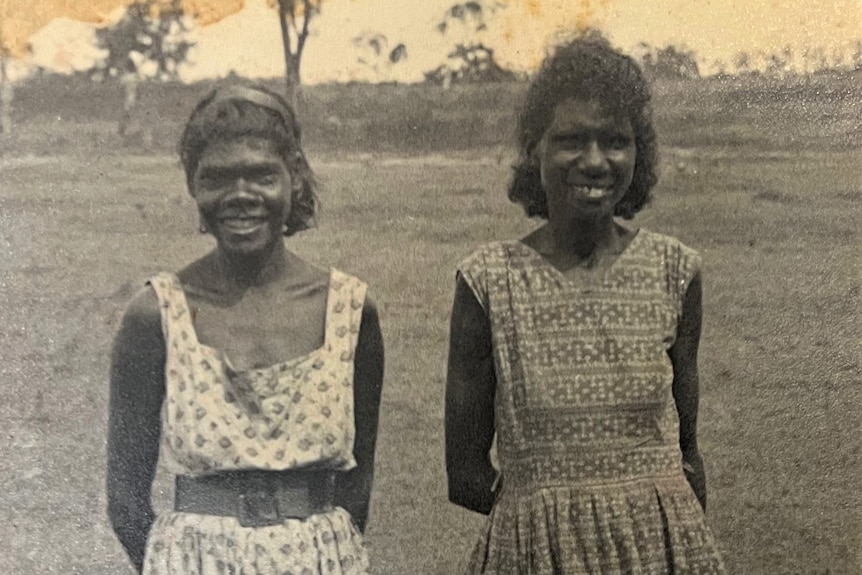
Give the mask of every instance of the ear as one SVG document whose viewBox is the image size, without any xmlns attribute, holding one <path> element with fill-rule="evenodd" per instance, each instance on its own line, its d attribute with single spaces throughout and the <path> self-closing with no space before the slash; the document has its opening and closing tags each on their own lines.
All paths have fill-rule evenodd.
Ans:
<svg viewBox="0 0 862 575">
<path fill-rule="evenodd" d="M 542 143 L 542 139 L 531 146 L 526 150 L 526 163 L 528 166 L 537 170 L 540 168 L 540 154 Z"/>
<path fill-rule="evenodd" d="M 192 198 L 196 198 L 196 188 L 194 178 L 194 176 L 188 177 L 187 175 L 186 179 L 187 185 L 187 190 Z"/>
<path fill-rule="evenodd" d="M 285 165 L 293 177 L 294 173 L 300 170 L 302 166 L 304 157 L 302 153 L 298 151 L 287 151 L 284 157 Z"/>
<path fill-rule="evenodd" d="M 209 229 L 204 218 L 202 213 L 198 212 L 199 222 L 199 231 L 201 234 L 205 234 L 209 233 Z"/>
</svg>

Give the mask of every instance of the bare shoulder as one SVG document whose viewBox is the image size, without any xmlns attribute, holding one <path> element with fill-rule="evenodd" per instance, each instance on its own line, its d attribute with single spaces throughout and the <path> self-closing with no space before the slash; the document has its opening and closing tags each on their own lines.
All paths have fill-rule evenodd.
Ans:
<svg viewBox="0 0 862 575">
<path fill-rule="evenodd" d="M 132 298 L 127 305 L 124 315 L 124 324 L 134 323 L 140 325 L 153 324 L 160 325 L 161 320 L 160 315 L 160 305 L 155 291 L 150 285 L 146 285 L 139 290 Z"/>
<path fill-rule="evenodd" d="M 140 357 L 149 353 L 154 353 L 163 350 L 163 335 L 160 304 L 154 289 L 148 285 L 138 291 L 129 302 L 125 310 L 120 327 L 114 338 L 114 351 L 122 356 L 135 356 Z"/>
<path fill-rule="evenodd" d="M 362 323 L 365 324 L 372 323 L 376 324 L 379 323 L 379 314 L 376 302 L 374 300 L 370 295 L 366 293 L 362 314 Z"/>
<path fill-rule="evenodd" d="M 548 251 L 550 245 L 551 237 L 550 237 L 548 225 L 544 224 L 526 235 L 519 240 L 520 243 L 540 253 L 544 253 Z"/>
</svg>

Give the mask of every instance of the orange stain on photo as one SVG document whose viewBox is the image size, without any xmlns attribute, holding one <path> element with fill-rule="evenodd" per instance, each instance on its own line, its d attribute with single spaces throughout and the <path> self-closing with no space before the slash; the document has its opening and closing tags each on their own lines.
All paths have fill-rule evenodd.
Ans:
<svg viewBox="0 0 862 575">
<path fill-rule="evenodd" d="M 0 37 L 2 44 L 15 56 L 21 57 L 26 55 L 29 37 L 56 18 L 66 18 L 94 24 L 104 24 L 119 10 L 132 4 L 132 0 L 39 0 L 31 3 L 17 2 L 0 2 Z M 244 4 L 243 0 L 182 0 L 182 5 L 185 12 L 193 16 L 201 26 L 216 22 L 241 10 Z M 171 6 L 171 0 L 158 0 L 153 7 L 156 12 L 162 7 Z"/>
<path fill-rule="evenodd" d="M 577 21 L 589 26 L 592 18 L 595 14 L 598 8 L 605 8 L 612 3 L 611 0 L 573 0 L 545 2 L 541 0 L 510 0 L 504 4 L 512 7 L 520 5 L 526 8 L 529 16 L 534 17 L 558 17 L 565 22 L 574 14 Z"/>
<path fill-rule="evenodd" d="M 510 9 L 501 11 L 501 19 L 500 24 L 503 38 L 509 43 L 516 38 L 525 26 L 524 17 L 531 19 L 529 25 L 538 30 L 551 30 L 558 38 L 593 28 L 601 28 L 601 13 L 612 4 L 614 0 L 508 0 L 504 5 Z M 529 56 L 528 66 L 532 68 L 540 67 L 544 56 L 540 54 Z M 553 44 L 555 40 L 548 40 Z"/>
<path fill-rule="evenodd" d="M 541 7 L 538 0 L 526 0 L 527 7 L 531 16 L 541 16 Z"/>
</svg>

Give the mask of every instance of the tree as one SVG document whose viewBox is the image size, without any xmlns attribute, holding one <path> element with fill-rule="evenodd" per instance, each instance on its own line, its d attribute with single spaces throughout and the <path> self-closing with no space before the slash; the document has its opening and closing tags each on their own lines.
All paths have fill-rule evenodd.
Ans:
<svg viewBox="0 0 862 575">
<path fill-rule="evenodd" d="M 463 3 L 457 3 L 451 6 L 447 11 L 444 17 L 437 26 L 438 30 L 441 34 L 445 34 L 453 24 L 460 23 L 470 28 L 475 32 L 480 32 L 487 29 L 487 23 L 485 19 L 486 14 L 492 14 L 500 9 L 505 8 L 505 4 L 498 2 L 491 4 L 484 4 L 475 0 L 471 0 Z"/>
<path fill-rule="evenodd" d="M 793 56 L 792 50 L 789 46 L 785 46 L 781 52 L 773 52 L 767 56 L 765 70 L 766 75 L 773 77 L 783 77 L 791 72 L 792 68 Z"/>
<path fill-rule="evenodd" d="M 407 50 L 404 43 L 399 43 L 390 49 L 390 40 L 384 34 L 365 32 L 353 38 L 352 43 L 360 52 L 358 62 L 373 71 L 375 77 L 379 76 L 383 71 L 401 62 L 407 58 Z"/>
<path fill-rule="evenodd" d="M 720 78 L 725 78 L 729 76 L 727 71 L 728 67 L 725 61 L 719 58 L 714 61 L 712 67 L 714 71 L 716 76 Z"/>
<path fill-rule="evenodd" d="M 809 73 L 815 73 L 820 72 L 828 68 L 828 60 L 825 49 L 821 46 L 816 47 L 808 50 L 804 55 L 806 62 L 806 68 Z"/>
<path fill-rule="evenodd" d="M 120 19 L 113 24 L 96 31 L 97 44 L 106 51 L 107 57 L 90 72 L 92 77 L 118 77 L 124 88 L 123 112 L 118 125 L 119 133 L 124 139 L 141 131 L 132 128 L 132 115 L 137 102 L 139 82 L 145 78 L 163 81 L 178 79 L 178 65 L 185 61 L 193 44 L 186 35 L 191 28 L 182 5 L 182 0 L 136 0 L 128 6 Z"/>
<path fill-rule="evenodd" d="M 494 50 L 474 38 L 488 29 L 487 17 L 508 6 L 501 2 L 484 2 L 469 0 L 467 2 L 457 3 L 449 8 L 437 26 L 437 31 L 444 35 L 457 34 L 461 37 L 456 41 L 453 50 L 447 55 L 448 61 L 435 69 L 424 73 L 426 81 L 448 87 L 451 83 L 468 82 L 496 82 L 512 80 L 516 78 L 515 74 L 499 65 L 494 56 Z"/>
<path fill-rule="evenodd" d="M 735 58 L 734 63 L 736 70 L 738 74 L 748 74 L 751 70 L 751 57 L 749 53 L 745 51 L 742 51 L 737 54 Z"/>
<path fill-rule="evenodd" d="M 661 48 L 647 51 L 642 57 L 642 65 L 645 73 L 652 78 L 673 79 L 692 79 L 700 77 L 699 67 L 694 52 L 683 47 L 678 47 L 670 45 Z"/>
<path fill-rule="evenodd" d="M 449 61 L 435 69 L 424 74 L 427 82 L 445 86 L 455 83 L 481 83 L 515 81 L 517 77 L 515 73 L 500 66 L 496 61 L 494 55 L 494 50 L 480 42 L 467 45 L 461 44 L 456 45 L 454 50 L 448 55 Z"/>
<path fill-rule="evenodd" d="M 178 78 L 178 65 L 185 61 L 193 44 L 186 36 L 190 29 L 189 19 L 183 11 L 182 0 L 136 0 L 128 6 L 120 21 L 97 31 L 97 39 L 99 46 L 107 51 L 107 58 L 98 65 L 94 73 L 111 77 L 133 75 L 161 80 L 170 80 Z"/>
<path fill-rule="evenodd" d="M 851 66 L 853 71 L 862 71 L 862 40 L 856 40 L 853 53 Z"/>
<path fill-rule="evenodd" d="M 285 62 L 287 91 L 286 95 L 288 99 L 295 107 L 297 103 L 301 84 L 301 62 L 306 43 L 310 33 L 310 24 L 313 18 L 319 14 L 322 0 L 270 0 L 271 5 L 278 9 L 281 29 Z"/>
</svg>

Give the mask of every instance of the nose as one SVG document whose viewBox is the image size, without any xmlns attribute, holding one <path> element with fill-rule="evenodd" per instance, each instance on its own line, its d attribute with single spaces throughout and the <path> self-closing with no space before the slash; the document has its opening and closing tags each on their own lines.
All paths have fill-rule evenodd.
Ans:
<svg viewBox="0 0 862 575">
<path fill-rule="evenodd" d="M 596 141 L 591 141 L 585 147 L 581 159 L 581 168 L 584 173 L 591 175 L 602 175 L 606 173 L 608 169 L 607 156 Z"/>
<path fill-rule="evenodd" d="M 233 188 L 231 191 L 234 193 L 248 193 L 248 183 L 244 177 L 240 176 L 236 176 L 233 183 Z"/>
<path fill-rule="evenodd" d="M 232 186 L 225 199 L 233 202 L 254 203 L 258 203 L 262 201 L 259 195 L 249 190 L 249 185 L 247 180 L 242 177 L 237 177 Z"/>
</svg>

